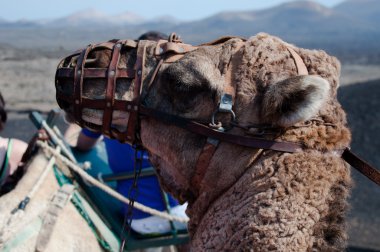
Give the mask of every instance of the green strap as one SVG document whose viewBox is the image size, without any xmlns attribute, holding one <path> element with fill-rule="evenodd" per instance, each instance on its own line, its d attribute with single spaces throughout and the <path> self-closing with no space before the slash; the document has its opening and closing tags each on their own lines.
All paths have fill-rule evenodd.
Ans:
<svg viewBox="0 0 380 252">
<path fill-rule="evenodd" d="M 118 251 L 119 245 L 120 247 L 118 240 L 116 242 L 112 232 L 108 228 L 103 229 L 103 232 L 107 232 L 109 235 L 102 233 L 102 231 L 97 228 L 87 211 L 82 200 L 84 200 L 78 192 L 74 192 L 71 201 L 77 210 L 87 223 L 91 229 L 99 243 L 105 251 L 114 252 Z M 56 167 L 54 167 L 54 173 L 60 187 L 61 186 L 67 183 L 71 184 L 71 181 Z M 108 242 L 105 238 L 106 235 L 108 238 Z"/>
<path fill-rule="evenodd" d="M 12 149 L 13 143 L 13 139 L 9 139 L 8 142 L 6 154 L 3 163 L 3 165 L 0 171 L 0 186 L 6 178 L 8 169 L 9 169 L 8 164 L 9 166 L 9 161 Z"/>
</svg>

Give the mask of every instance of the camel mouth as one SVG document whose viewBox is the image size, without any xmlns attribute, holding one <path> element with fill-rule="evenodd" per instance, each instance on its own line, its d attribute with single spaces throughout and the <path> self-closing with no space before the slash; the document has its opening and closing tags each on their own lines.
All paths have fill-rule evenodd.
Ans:
<svg viewBox="0 0 380 252">
<path fill-rule="evenodd" d="M 84 114 L 83 113 L 82 118 L 85 122 L 88 122 L 99 126 L 102 125 L 102 120 L 100 118 L 91 116 Z"/>
<path fill-rule="evenodd" d="M 104 111 L 100 110 L 96 110 L 84 108 L 82 112 L 82 120 L 84 121 L 84 125 L 85 125 L 90 128 L 93 128 L 93 125 L 100 126 L 104 125 L 103 117 Z M 129 113 L 128 112 L 120 111 L 117 110 L 113 112 L 112 117 L 111 128 L 123 132 L 127 129 L 129 117 Z"/>
</svg>

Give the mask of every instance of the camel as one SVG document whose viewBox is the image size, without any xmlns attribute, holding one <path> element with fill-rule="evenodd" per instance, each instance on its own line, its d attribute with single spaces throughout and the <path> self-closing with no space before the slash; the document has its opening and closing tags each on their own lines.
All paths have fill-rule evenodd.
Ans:
<svg viewBox="0 0 380 252">
<path fill-rule="evenodd" d="M 181 202 L 188 202 L 187 214 L 190 218 L 188 228 L 191 239 L 191 251 L 341 251 L 345 249 L 347 240 L 345 216 L 348 205 L 347 200 L 352 182 L 348 165 L 340 158 L 341 150 L 350 145 L 351 135 L 347 125 L 346 116 L 336 97 L 339 84 L 340 64 L 336 58 L 321 50 L 311 50 L 295 47 L 270 34 L 260 33 L 245 41 L 240 38 L 223 39 L 218 43 L 200 45 L 169 63 L 165 62 L 157 69 L 159 58 L 155 55 L 157 42 L 146 42 L 146 54 L 143 74 L 141 104 L 146 107 L 199 122 L 209 122 L 229 79 L 236 87 L 233 108 L 236 124 L 231 125 L 231 116 L 217 114 L 217 120 L 227 127 L 228 132 L 235 135 L 258 135 L 265 138 L 302 144 L 302 150 L 292 153 L 248 147 L 221 141 L 209 161 L 203 175 L 194 183 L 198 159 L 207 141 L 206 137 L 149 116 L 140 117 L 140 136 L 143 146 L 149 151 L 150 159 L 156 170 L 163 187 Z M 83 83 L 82 97 L 105 99 L 105 80 L 89 79 Z M 90 52 L 84 68 L 106 67 L 110 64 L 111 50 L 105 49 Z M 103 122 L 103 109 L 83 108 L 81 118 L 83 127 L 101 126 Z M 129 81 L 118 80 L 115 90 L 115 99 L 131 101 L 133 94 L 133 84 Z M 130 112 L 114 109 L 112 120 L 112 126 L 122 131 L 128 125 Z M 137 48 L 121 51 L 118 68 L 133 68 Z M 73 83 L 68 80 L 56 82 L 57 93 L 73 94 Z M 59 104 L 67 113 L 69 118 L 75 118 L 75 102 L 65 102 L 57 98 Z M 299 75 L 292 50 L 301 58 L 308 71 L 309 75 Z M 74 68 L 77 62 L 75 58 L 61 62 L 60 67 Z M 274 129 L 274 133 L 267 132 Z"/>
</svg>

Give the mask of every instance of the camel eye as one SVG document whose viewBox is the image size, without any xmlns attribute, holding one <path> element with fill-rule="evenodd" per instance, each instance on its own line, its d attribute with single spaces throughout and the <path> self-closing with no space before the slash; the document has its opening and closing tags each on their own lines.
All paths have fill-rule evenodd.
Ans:
<svg viewBox="0 0 380 252">
<path fill-rule="evenodd" d="M 168 68 L 161 76 L 162 85 L 163 89 L 162 91 L 165 96 L 169 98 L 168 100 L 172 105 L 175 110 L 181 113 L 184 113 L 192 111 L 199 101 L 200 97 L 206 95 L 210 95 L 209 88 L 210 86 L 207 80 L 193 70 L 186 71 L 186 70 L 182 68 L 178 68 L 172 69 Z"/>
<path fill-rule="evenodd" d="M 195 89 L 190 84 L 183 82 L 183 80 L 178 76 L 172 74 L 168 74 L 165 79 L 165 81 L 167 85 L 167 91 L 176 95 L 186 95 Z"/>
<path fill-rule="evenodd" d="M 165 88 L 169 95 L 177 96 L 181 96 L 182 98 L 189 97 L 193 97 L 203 92 L 208 90 L 210 85 L 206 79 L 199 73 L 193 69 L 186 69 L 185 65 L 179 64 L 174 64 L 168 68 L 162 75 L 163 80 Z"/>
</svg>

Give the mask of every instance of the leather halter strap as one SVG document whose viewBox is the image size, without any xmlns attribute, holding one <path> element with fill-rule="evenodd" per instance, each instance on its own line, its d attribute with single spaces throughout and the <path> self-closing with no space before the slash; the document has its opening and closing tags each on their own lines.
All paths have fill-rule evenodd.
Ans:
<svg viewBox="0 0 380 252">
<path fill-rule="evenodd" d="M 197 195 L 199 192 L 201 182 L 202 182 L 212 158 L 219 144 L 219 140 L 218 140 L 208 137 L 206 142 L 197 160 L 194 173 L 191 179 L 191 184 L 193 189 L 193 193 Z"/>
<path fill-rule="evenodd" d="M 211 128 L 207 125 L 204 125 L 198 122 L 188 119 L 170 114 L 165 113 L 154 109 L 148 108 L 144 106 L 140 106 L 140 110 L 139 111 L 141 115 L 150 117 L 165 123 L 174 125 L 181 128 L 200 135 L 213 138 L 222 141 L 234 144 L 252 148 L 272 150 L 283 152 L 290 152 L 288 153 L 300 152 L 302 149 L 302 145 L 297 143 L 289 142 L 281 142 L 272 140 L 268 140 L 264 139 L 241 135 L 237 135 L 229 133 L 222 132 Z"/>
<path fill-rule="evenodd" d="M 91 50 L 92 49 L 92 45 L 90 45 L 84 49 L 81 53 L 77 61 L 77 63 L 74 72 L 74 97 L 75 101 L 74 101 L 77 106 L 74 106 L 74 114 L 76 118 L 77 118 L 81 117 L 82 111 L 82 106 L 80 106 L 82 103 L 83 80 L 83 73 L 85 62 L 86 57 L 87 58 L 88 54 Z M 83 121 L 79 119 L 79 122 L 81 126 L 83 125 Z"/>
<path fill-rule="evenodd" d="M 115 93 L 116 83 L 116 79 L 115 77 L 118 70 L 117 67 L 119 60 L 120 56 L 120 52 L 122 45 L 119 41 L 114 45 L 113 49 L 110 63 L 108 69 L 107 83 L 106 90 L 105 98 L 106 106 L 104 109 L 103 120 L 103 126 L 102 131 L 110 135 L 110 131 L 112 119 L 113 109 Z"/>
<path fill-rule="evenodd" d="M 146 48 L 148 41 L 144 40 L 139 40 L 134 46 L 138 47 L 137 48 L 137 58 L 134 67 L 135 77 L 134 75 L 133 97 L 130 105 L 128 105 L 130 109 L 129 113 L 128 123 L 126 132 L 122 133 L 115 130 L 112 132 L 114 137 L 121 139 L 126 139 L 132 142 L 135 140 L 136 134 L 138 130 L 139 124 L 140 104 L 142 91 L 143 87 L 143 83 L 145 79 L 145 72 Z M 195 50 L 197 47 L 192 46 L 188 44 L 178 43 L 164 40 L 160 40 L 157 44 L 155 52 L 156 56 L 162 57 L 156 66 L 154 70 L 150 80 L 148 84 L 148 88 L 154 81 L 157 74 L 163 62 L 171 63 L 171 57 L 180 55 L 182 57 L 188 52 Z"/>
<path fill-rule="evenodd" d="M 134 82 L 134 88 L 133 92 L 132 105 L 133 109 L 130 112 L 128 120 L 128 124 L 125 136 L 128 140 L 133 141 L 135 137 L 135 131 L 137 126 L 138 116 L 138 108 L 140 101 L 140 96 L 142 85 L 143 79 L 143 75 L 145 59 L 147 41 L 142 40 L 138 42 L 137 51 L 137 59 L 134 66 L 135 73 Z"/>
<path fill-rule="evenodd" d="M 346 148 L 343 152 L 341 156 L 343 160 L 344 160 L 349 164 L 375 183 L 380 186 L 380 171 L 376 169 L 363 160 L 352 152 L 349 148 Z"/>
<path fill-rule="evenodd" d="M 230 60 L 224 70 L 223 76 L 225 81 L 224 82 L 223 92 L 220 98 L 218 111 L 221 110 L 231 111 L 235 100 L 236 88 L 236 84 L 233 79 L 232 72 L 232 66 L 235 62 L 236 56 L 237 53 L 244 44 L 242 40 L 231 45 L 234 49 L 231 56 Z M 214 138 L 208 137 L 206 142 L 197 160 L 193 177 L 191 179 L 191 184 L 195 194 L 199 194 L 199 190 L 204 177 L 211 161 L 219 145 L 220 141 Z M 221 38 L 222 42 L 225 39 L 229 40 L 230 38 Z M 220 40 L 216 41 L 210 43 L 220 43 Z"/>
<path fill-rule="evenodd" d="M 293 58 L 294 59 L 297 70 L 298 75 L 308 75 L 308 71 L 307 68 L 304 63 L 302 59 L 291 47 L 287 46 L 288 51 L 289 51 Z"/>
<path fill-rule="evenodd" d="M 224 86 L 224 94 L 228 94 L 231 96 L 232 100 L 232 106 L 234 105 L 236 93 L 236 83 L 233 78 L 233 66 L 237 64 L 239 60 L 237 57 L 239 51 L 245 44 L 245 42 L 241 41 L 239 41 L 232 45 L 234 50 L 229 63 L 227 66 L 226 72 L 224 74 L 225 85 Z"/>
<path fill-rule="evenodd" d="M 155 56 L 160 57 L 162 58 L 163 62 L 168 63 L 172 63 L 180 59 L 187 53 L 195 50 L 199 47 L 188 44 L 187 44 L 163 40 L 159 40 L 155 49 Z"/>
</svg>

